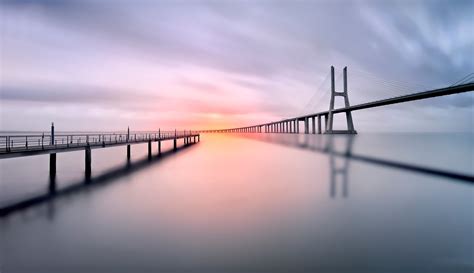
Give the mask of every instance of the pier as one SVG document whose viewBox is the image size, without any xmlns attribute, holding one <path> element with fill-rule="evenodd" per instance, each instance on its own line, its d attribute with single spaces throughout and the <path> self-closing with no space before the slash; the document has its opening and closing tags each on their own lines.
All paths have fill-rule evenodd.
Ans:
<svg viewBox="0 0 474 273">
<path fill-rule="evenodd" d="M 68 134 L 64 133 L 56 134 L 53 122 L 49 134 L 22 134 L 0 135 L 0 159 L 9 158 L 31 156 L 43 154 L 49 154 L 49 170 L 50 182 L 49 189 L 54 192 L 56 188 L 56 171 L 57 153 L 80 151 L 84 151 L 84 164 L 85 180 L 90 182 L 92 171 L 92 150 L 121 146 L 126 146 L 126 157 L 129 162 L 132 152 L 131 145 L 148 143 L 148 160 L 151 160 L 153 155 L 153 143 L 157 143 L 157 149 L 156 153 L 159 157 L 162 153 L 162 142 L 169 141 L 173 141 L 173 151 L 178 150 L 178 141 L 182 140 L 184 146 L 195 144 L 200 141 L 200 134 L 190 130 L 176 131 L 138 132 L 130 132 L 129 128 L 126 133 L 76 133 Z"/>
</svg>

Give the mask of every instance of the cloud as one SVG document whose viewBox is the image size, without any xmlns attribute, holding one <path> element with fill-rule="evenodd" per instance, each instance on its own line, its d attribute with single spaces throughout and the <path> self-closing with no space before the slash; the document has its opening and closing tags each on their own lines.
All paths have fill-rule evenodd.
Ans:
<svg viewBox="0 0 474 273">
<path fill-rule="evenodd" d="M 379 86 L 371 89 L 375 82 L 351 71 L 359 70 L 372 72 L 379 77 L 408 82 L 420 82 L 431 87 L 448 85 L 474 70 L 473 1 L 426 1 L 408 2 L 386 1 L 295 1 L 263 2 L 193 1 L 189 2 L 157 1 L 34 1 L 2 1 L 2 57 L 0 64 L 2 69 L 1 96 L 3 103 L 43 103 L 88 104 L 126 111 L 166 111 L 216 113 L 229 117 L 249 113 L 276 119 L 299 113 L 312 97 L 323 98 L 328 86 L 315 90 L 333 64 L 338 68 L 349 66 L 350 86 L 354 88 L 352 101 L 366 101 L 399 94 L 400 90 Z M 468 107 L 473 103 L 463 95 L 456 98 L 436 101 L 439 107 Z M 385 93 L 377 92 L 384 87 Z"/>
</svg>

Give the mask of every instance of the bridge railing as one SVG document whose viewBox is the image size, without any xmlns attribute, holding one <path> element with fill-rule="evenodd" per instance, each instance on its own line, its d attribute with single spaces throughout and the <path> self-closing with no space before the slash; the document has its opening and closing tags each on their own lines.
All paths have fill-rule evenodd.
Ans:
<svg viewBox="0 0 474 273">
<path fill-rule="evenodd" d="M 26 150 L 49 149 L 56 147 L 61 148 L 74 147 L 78 147 L 90 145 L 102 145 L 119 144 L 161 140 L 166 139 L 180 138 L 197 134 L 196 132 L 188 130 L 184 130 L 180 131 L 141 132 L 119 133 L 80 133 L 66 134 L 62 133 L 54 134 L 54 140 L 51 134 L 22 134 L 0 135 L 0 152 L 5 152 Z"/>
</svg>

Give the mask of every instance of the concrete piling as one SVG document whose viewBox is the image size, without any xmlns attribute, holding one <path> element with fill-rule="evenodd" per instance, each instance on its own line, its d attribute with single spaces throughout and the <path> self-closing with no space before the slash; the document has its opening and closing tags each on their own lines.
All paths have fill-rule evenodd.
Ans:
<svg viewBox="0 0 474 273">
<path fill-rule="evenodd" d="M 131 146 L 129 143 L 127 146 L 127 160 L 130 160 L 131 158 Z"/>
<path fill-rule="evenodd" d="M 85 147 L 85 175 L 86 181 L 90 180 L 91 178 L 91 149 L 89 145 Z"/>
</svg>

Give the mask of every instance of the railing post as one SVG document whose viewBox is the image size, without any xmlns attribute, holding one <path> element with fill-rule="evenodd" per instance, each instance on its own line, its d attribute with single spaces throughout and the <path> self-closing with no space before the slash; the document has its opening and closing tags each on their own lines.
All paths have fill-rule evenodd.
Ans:
<svg viewBox="0 0 474 273">
<path fill-rule="evenodd" d="M 51 126 L 51 138 L 50 142 L 52 142 L 49 144 L 54 145 L 55 143 L 55 134 L 54 125 L 54 121 Z"/>
</svg>

